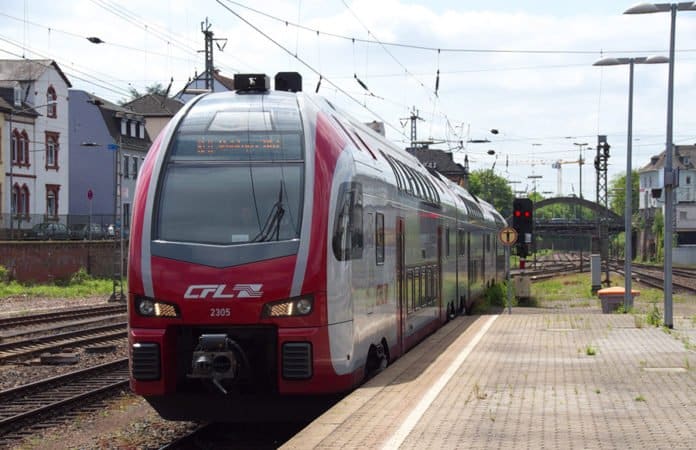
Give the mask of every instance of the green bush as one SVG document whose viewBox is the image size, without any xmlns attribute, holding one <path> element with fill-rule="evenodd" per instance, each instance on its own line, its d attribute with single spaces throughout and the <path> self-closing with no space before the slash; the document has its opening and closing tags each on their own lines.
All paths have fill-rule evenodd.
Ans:
<svg viewBox="0 0 696 450">
<path fill-rule="evenodd" d="M 7 283 L 5 282 L 9 282 L 10 274 L 8 270 L 4 266 L 0 265 L 0 282 Z"/>
<path fill-rule="evenodd" d="M 93 278 L 89 275 L 84 267 L 81 267 L 80 269 L 71 276 L 70 283 L 72 285 L 77 285 L 82 284 L 87 281 L 92 279 Z"/>
</svg>

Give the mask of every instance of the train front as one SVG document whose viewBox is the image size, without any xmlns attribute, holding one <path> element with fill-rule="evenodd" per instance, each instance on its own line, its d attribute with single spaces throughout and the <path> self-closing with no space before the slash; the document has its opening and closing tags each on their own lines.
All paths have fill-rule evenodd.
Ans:
<svg viewBox="0 0 696 450">
<path fill-rule="evenodd" d="M 302 116 L 297 93 L 266 91 L 261 76 L 243 90 L 203 96 L 182 111 L 153 146 L 143 168 L 135 202 L 129 258 L 129 348 L 131 364 L 131 389 L 146 398 L 163 417 L 171 419 L 234 420 L 271 419 L 274 413 L 284 414 L 282 405 L 299 412 L 315 408 L 312 399 L 297 400 L 297 394 L 319 396 L 342 388 L 332 369 L 327 335 L 324 267 L 312 259 L 312 254 L 325 254 L 325 214 L 319 213 L 308 178 L 307 157 L 313 154 L 316 125 L 308 126 Z"/>
</svg>

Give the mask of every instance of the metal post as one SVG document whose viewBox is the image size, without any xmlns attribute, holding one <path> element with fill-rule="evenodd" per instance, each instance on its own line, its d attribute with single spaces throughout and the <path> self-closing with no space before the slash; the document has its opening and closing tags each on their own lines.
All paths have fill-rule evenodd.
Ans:
<svg viewBox="0 0 696 450">
<path fill-rule="evenodd" d="M 625 283 L 624 306 L 624 311 L 628 311 L 632 304 L 632 293 L 631 289 L 632 279 L 632 269 L 631 265 L 632 261 L 632 180 L 632 126 L 633 102 L 634 59 L 631 58 L 629 64 L 629 72 L 628 127 L 626 166 L 625 195 L 625 238 L 624 273 Z"/>
<path fill-rule="evenodd" d="M 505 265 L 507 284 L 507 295 L 508 313 L 511 314 L 511 306 L 512 302 L 511 293 L 510 265 L 510 245 L 505 245 L 505 260 L 506 264 Z"/>
<path fill-rule="evenodd" d="M 672 164 L 673 142 L 673 109 L 675 34 L 675 28 L 677 8 L 677 3 L 670 5 L 671 17 L 669 59 L 668 82 L 667 119 L 664 177 L 665 210 L 664 235 L 664 325 L 673 329 L 672 310 L 672 257 L 674 204 L 673 191 L 673 171 Z"/>
<path fill-rule="evenodd" d="M 10 196 L 10 240 L 14 240 L 14 214 L 16 210 L 17 205 L 19 201 L 19 194 L 15 198 L 15 202 L 13 205 L 13 197 L 15 193 L 13 183 L 13 175 L 14 159 L 12 154 L 13 134 L 13 123 L 12 125 L 13 117 L 12 110 L 10 110 L 9 115 L 9 125 L 10 147 L 10 170 L 9 174 L 10 176 L 9 180 Z M 15 157 L 17 154 L 17 145 L 15 145 Z"/>
</svg>

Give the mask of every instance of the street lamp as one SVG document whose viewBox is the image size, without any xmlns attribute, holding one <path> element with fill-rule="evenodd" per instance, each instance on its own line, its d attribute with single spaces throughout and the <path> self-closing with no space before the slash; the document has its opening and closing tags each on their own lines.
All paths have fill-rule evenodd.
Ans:
<svg viewBox="0 0 696 450">
<path fill-rule="evenodd" d="M 114 241 L 116 245 L 114 253 L 115 257 L 118 262 L 118 278 L 113 277 L 112 292 L 109 301 L 125 301 L 125 296 L 123 290 L 123 253 L 124 247 L 122 218 L 119 217 L 121 213 L 120 178 L 122 175 L 120 167 L 121 157 L 121 141 L 119 137 L 119 144 L 107 144 L 107 149 L 114 152 Z M 80 144 L 81 147 L 103 147 L 99 143 L 91 141 L 85 141 Z M 92 190 L 89 189 L 88 194 L 90 202 L 90 229 L 91 227 L 91 200 Z M 98 106 L 96 101 L 87 101 Z M 119 233 L 118 240 L 116 238 L 117 231 Z"/>
<path fill-rule="evenodd" d="M 13 203 L 14 189 L 13 182 L 14 170 L 13 170 L 15 159 L 18 159 L 18 143 L 13 140 L 13 114 L 35 111 L 35 109 L 54 105 L 57 105 L 57 100 L 52 100 L 44 104 L 28 106 L 27 107 L 16 110 L 14 108 L 10 109 L 9 116 L 10 154 L 10 170 L 9 174 L 10 202 L 10 235 L 11 239 L 14 239 L 14 218 L 12 217 L 15 212 L 19 199 L 18 194 L 15 198 Z M 14 158 L 12 153 L 14 149 Z M 37 115 L 41 115 L 38 112 Z M 27 141 L 26 145 L 29 145 Z"/>
<path fill-rule="evenodd" d="M 628 115 L 627 147 L 626 162 L 625 199 L 625 250 L 624 265 L 625 281 L 624 308 L 627 312 L 632 303 L 632 293 L 631 289 L 632 279 L 632 182 L 632 128 L 633 106 L 633 92 L 634 64 L 661 64 L 666 63 L 670 60 L 663 56 L 653 56 L 649 57 L 611 58 L 604 58 L 594 63 L 593 66 L 600 66 L 629 65 L 629 82 Z"/>
<path fill-rule="evenodd" d="M 642 3 L 634 6 L 625 11 L 624 14 L 643 14 L 659 12 L 670 12 L 671 16 L 669 53 L 668 86 L 667 117 L 664 173 L 663 178 L 665 201 L 664 250 L 664 269 L 665 273 L 664 280 L 664 324 L 669 328 L 673 328 L 672 308 L 672 254 L 674 205 L 673 190 L 675 179 L 672 165 L 673 143 L 673 102 L 674 80 L 674 55 L 676 14 L 678 10 L 696 10 L 695 2 L 684 2 L 680 3 L 664 3 L 656 4 Z"/>
</svg>

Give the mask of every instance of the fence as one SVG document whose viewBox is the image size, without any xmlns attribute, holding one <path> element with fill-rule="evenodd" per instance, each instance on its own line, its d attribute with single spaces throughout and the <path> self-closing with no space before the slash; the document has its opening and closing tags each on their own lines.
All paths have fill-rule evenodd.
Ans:
<svg viewBox="0 0 696 450">
<path fill-rule="evenodd" d="M 45 214 L 12 215 L 5 213 L 0 216 L 0 240 L 24 240 L 25 233 L 41 223 L 60 223 L 70 228 L 76 225 L 87 224 L 98 224 L 104 231 L 105 235 L 114 237 L 118 235 L 120 229 L 118 221 L 114 220 L 115 216 L 111 214 L 75 215 L 65 215 L 49 216 Z M 109 226 L 113 232 L 109 235 Z"/>
</svg>

